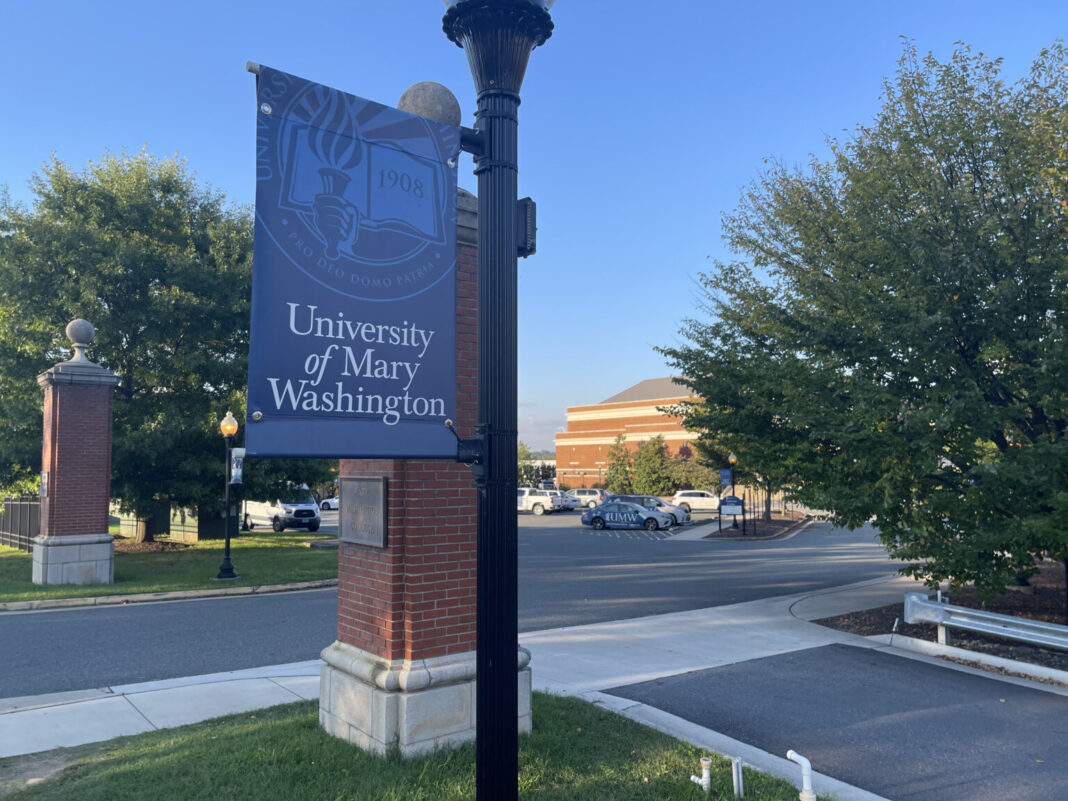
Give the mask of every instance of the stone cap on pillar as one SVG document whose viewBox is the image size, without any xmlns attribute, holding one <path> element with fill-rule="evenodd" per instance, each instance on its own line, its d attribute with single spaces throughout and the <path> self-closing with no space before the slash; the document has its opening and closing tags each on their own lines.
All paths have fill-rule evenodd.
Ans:
<svg viewBox="0 0 1068 801">
<path fill-rule="evenodd" d="M 457 127 L 461 126 L 462 114 L 460 105 L 454 94 L 447 87 L 435 82 L 425 81 L 414 84 L 403 93 L 397 104 L 398 109 L 447 125 Z M 458 239 L 461 244 L 477 245 L 477 197 L 463 188 L 458 188 L 457 219 Z"/>
<path fill-rule="evenodd" d="M 462 244 L 477 245 L 477 232 L 478 228 L 477 209 L 477 196 L 462 188 L 458 188 L 457 217 L 457 226 L 458 241 Z"/>
<path fill-rule="evenodd" d="M 89 360 L 85 352 L 92 342 L 95 335 L 95 328 L 85 319 L 75 319 L 68 324 L 65 330 L 66 335 L 71 342 L 74 352 L 72 358 L 67 361 L 59 363 L 37 377 L 38 384 L 43 387 L 48 385 L 63 384 L 72 384 L 96 386 L 118 386 L 120 379 L 115 373 Z"/>
</svg>

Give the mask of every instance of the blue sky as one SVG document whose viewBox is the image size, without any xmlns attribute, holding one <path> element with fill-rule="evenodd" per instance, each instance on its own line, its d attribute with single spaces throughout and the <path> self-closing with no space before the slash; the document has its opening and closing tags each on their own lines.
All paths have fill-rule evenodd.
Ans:
<svg viewBox="0 0 1068 801">
<path fill-rule="evenodd" d="M 519 437 L 535 448 L 549 448 L 569 406 L 599 402 L 641 380 L 670 374 L 654 346 L 675 344 L 682 318 L 698 314 L 695 280 L 713 259 L 729 257 L 720 238 L 720 221 L 769 157 L 794 166 L 828 154 L 824 141 L 870 121 L 880 108 L 883 79 L 895 71 L 903 34 L 944 60 L 959 40 L 1004 61 L 1004 75 L 1015 81 L 1041 49 L 1068 32 L 1068 4 L 1061 0 L 897 0 L 893 3 L 678 0 L 639 3 L 632 0 L 559 0 L 552 10 L 556 32 L 531 58 L 520 106 L 520 192 L 538 202 L 538 254 L 520 262 Z M 108 150 L 181 156 L 199 181 L 223 191 L 233 203 L 251 204 L 254 197 L 255 80 L 244 68 L 249 59 L 392 106 L 411 84 L 430 79 L 448 86 L 460 100 L 465 125 L 473 124 L 474 90 L 464 54 L 441 33 L 442 3 L 430 0 L 389 0 L 138 3 L 109 0 L 0 0 L 0 179 L 17 201 L 31 202 L 27 181 L 53 155 L 78 168 Z M 474 190 L 470 158 L 463 156 L 459 184 Z"/>
</svg>

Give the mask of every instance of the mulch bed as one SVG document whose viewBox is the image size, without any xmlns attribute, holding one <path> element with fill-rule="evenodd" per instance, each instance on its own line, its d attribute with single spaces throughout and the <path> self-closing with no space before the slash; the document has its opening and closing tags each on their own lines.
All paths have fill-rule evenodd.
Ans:
<svg viewBox="0 0 1068 801">
<path fill-rule="evenodd" d="M 781 536 L 795 526 L 804 521 L 805 516 L 798 512 L 788 512 L 784 514 L 773 514 L 770 521 L 758 516 L 755 521 L 751 519 L 746 519 L 746 533 L 743 537 L 740 518 L 738 521 L 739 529 L 734 529 L 730 527 L 731 518 L 724 517 L 722 532 L 716 528 L 702 538 L 707 539 L 769 539 Z M 713 515 L 711 521 L 715 527 L 716 519 Z"/>
<path fill-rule="evenodd" d="M 965 587 L 949 596 L 950 604 L 1065 625 L 1066 621 L 1065 570 L 1063 563 L 1046 561 L 1030 579 L 1027 586 L 1013 587 L 984 605 L 972 587 Z M 937 627 L 933 624 L 904 624 L 904 606 L 902 602 L 879 608 L 813 621 L 824 626 L 865 636 L 895 632 L 906 636 L 931 641 L 937 641 Z M 951 644 L 956 647 L 1014 660 L 1068 671 L 1068 652 L 1035 647 L 1014 641 L 951 629 Z"/>
<path fill-rule="evenodd" d="M 164 541 L 137 542 L 131 539 L 122 537 L 114 537 L 114 551 L 118 554 L 141 553 L 158 553 L 186 549 L 187 545 L 183 543 Z"/>
</svg>

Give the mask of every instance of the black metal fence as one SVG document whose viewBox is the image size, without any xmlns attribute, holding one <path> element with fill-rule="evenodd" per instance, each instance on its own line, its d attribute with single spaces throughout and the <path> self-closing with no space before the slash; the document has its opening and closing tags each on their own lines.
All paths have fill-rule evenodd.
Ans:
<svg viewBox="0 0 1068 801">
<path fill-rule="evenodd" d="M 0 514 L 0 544 L 26 551 L 32 552 L 32 540 L 40 534 L 40 499 L 36 497 L 26 497 L 22 498 L 6 498 L 1 501 L 2 507 Z"/>
</svg>

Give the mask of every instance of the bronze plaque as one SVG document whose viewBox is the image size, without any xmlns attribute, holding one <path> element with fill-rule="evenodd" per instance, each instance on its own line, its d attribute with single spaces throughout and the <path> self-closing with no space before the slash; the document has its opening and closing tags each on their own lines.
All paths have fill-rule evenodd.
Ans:
<svg viewBox="0 0 1068 801">
<path fill-rule="evenodd" d="M 340 496 L 339 537 L 341 541 L 357 543 L 373 547 L 385 548 L 387 544 L 387 479 L 383 477 L 369 478 L 357 478 L 341 477 L 340 482 Z"/>
</svg>

